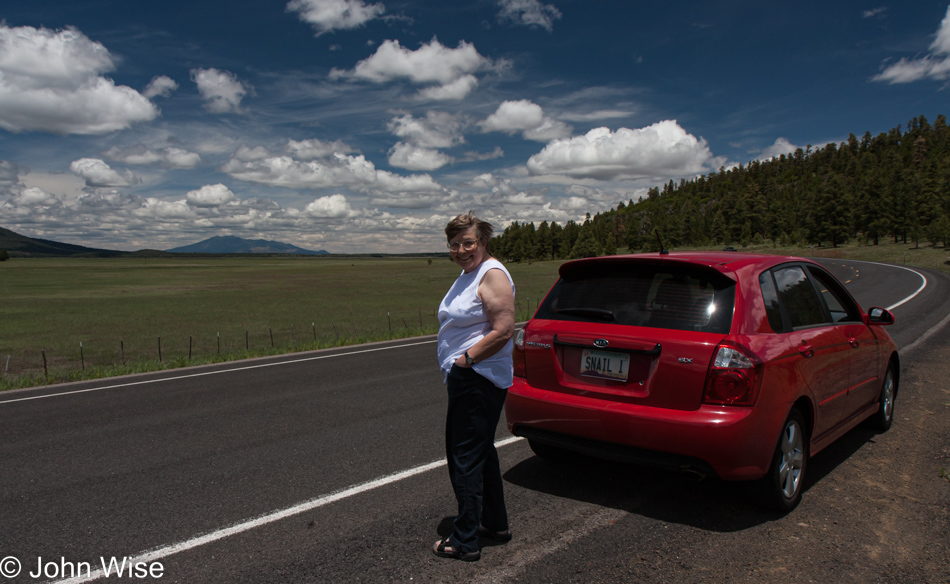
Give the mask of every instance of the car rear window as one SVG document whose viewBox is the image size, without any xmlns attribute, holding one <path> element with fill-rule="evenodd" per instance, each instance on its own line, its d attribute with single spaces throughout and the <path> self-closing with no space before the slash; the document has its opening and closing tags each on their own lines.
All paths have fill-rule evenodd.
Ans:
<svg viewBox="0 0 950 584">
<path fill-rule="evenodd" d="M 540 319 L 606 323 L 726 334 L 730 330 L 735 300 L 735 282 L 715 271 L 701 266 L 677 266 L 607 262 L 575 267 L 564 274 L 539 308 L 535 316 Z"/>
</svg>

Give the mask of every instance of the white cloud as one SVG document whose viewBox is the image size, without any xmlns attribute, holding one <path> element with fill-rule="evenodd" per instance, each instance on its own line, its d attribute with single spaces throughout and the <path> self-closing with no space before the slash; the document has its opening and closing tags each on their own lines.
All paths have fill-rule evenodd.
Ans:
<svg viewBox="0 0 950 584">
<path fill-rule="evenodd" d="M 200 155 L 180 148 L 166 147 L 159 150 L 154 150 L 140 144 L 127 148 L 122 148 L 114 146 L 102 154 L 108 159 L 130 165 L 147 165 L 158 164 L 168 168 L 179 169 L 188 169 L 196 167 L 201 161 Z"/>
<path fill-rule="evenodd" d="M 516 101 L 506 101 L 499 105 L 496 111 L 479 124 L 484 132 L 498 131 L 510 134 L 521 132 L 525 139 L 543 142 L 548 142 L 555 139 L 569 137 L 572 131 L 572 127 L 557 120 L 545 116 L 542 108 L 529 100 L 520 100 Z"/>
<path fill-rule="evenodd" d="M 792 144 L 784 137 L 778 137 L 774 144 L 762 152 L 756 159 L 764 161 L 770 160 L 774 157 L 779 157 L 784 154 L 787 155 L 798 149 L 799 147 Z"/>
<path fill-rule="evenodd" d="M 478 86 L 478 79 L 473 75 L 465 75 L 455 80 L 444 85 L 430 87 L 422 89 L 418 92 L 418 98 L 422 100 L 441 101 L 461 100 L 471 93 Z"/>
<path fill-rule="evenodd" d="M 909 83 L 929 78 L 943 80 L 950 78 L 950 6 L 947 11 L 930 46 L 930 53 L 918 59 L 910 59 L 903 58 L 896 63 L 887 67 L 871 80 L 887 82 L 891 84 Z"/>
<path fill-rule="evenodd" d="M 165 97 L 169 97 L 173 91 L 177 90 L 179 86 L 177 82 L 166 76 L 157 76 L 151 80 L 143 92 L 144 96 L 151 99 L 158 96 Z"/>
<path fill-rule="evenodd" d="M 414 83 L 422 85 L 434 84 L 435 88 L 428 88 L 425 96 L 431 99 L 459 99 L 472 91 L 477 83 L 474 73 L 495 67 L 491 60 L 479 54 L 473 45 L 462 40 L 455 50 L 442 45 L 436 38 L 414 51 L 404 47 L 396 40 L 385 40 L 374 54 L 358 63 L 352 71 L 331 70 L 330 79 L 348 78 L 376 83 L 384 83 L 399 79 L 407 79 Z"/>
<path fill-rule="evenodd" d="M 340 194 L 335 194 L 316 199 L 308 204 L 304 209 L 304 213 L 312 217 L 319 218 L 335 218 L 337 219 L 351 217 L 355 215 L 355 213 L 344 195 Z"/>
<path fill-rule="evenodd" d="M 195 207 L 217 207 L 234 201 L 236 198 L 233 192 L 224 185 L 219 183 L 214 185 L 208 185 L 204 186 L 199 189 L 190 191 L 186 195 L 186 200 L 187 204 Z"/>
<path fill-rule="evenodd" d="M 517 205 L 530 205 L 539 206 L 545 204 L 545 197 L 541 194 L 529 194 L 523 191 L 516 194 L 507 196 L 503 199 L 505 203 Z"/>
<path fill-rule="evenodd" d="M 313 160 L 328 157 L 336 153 L 347 154 L 357 151 L 356 150 L 340 140 L 329 142 L 313 139 L 298 141 L 290 139 L 285 149 L 286 152 L 298 160 Z"/>
<path fill-rule="evenodd" d="M 702 172 L 712 157 L 706 142 L 689 134 L 673 120 L 666 120 L 641 129 L 620 128 L 615 133 L 606 128 L 596 128 L 583 135 L 551 142 L 540 152 L 529 159 L 527 167 L 532 174 L 556 174 L 579 178 L 591 178 L 603 180 L 611 180 L 619 178 L 641 178 L 686 175 Z"/>
<path fill-rule="evenodd" d="M 243 111 L 240 106 L 241 101 L 248 92 L 248 88 L 232 73 L 212 68 L 208 69 L 191 69 L 191 78 L 196 84 L 200 94 L 205 101 L 205 108 L 212 113 L 239 113 Z"/>
<path fill-rule="evenodd" d="M 15 204 L 28 207 L 43 206 L 49 206 L 54 205 L 60 202 L 57 197 L 37 187 L 30 187 L 22 190 L 19 194 L 14 196 L 12 200 Z"/>
<path fill-rule="evenodd" d="M 287 11 L 297 12 L 301 20 L 310 24 L 316 29 L 318 36 L 337 29 L 355 29 L 385 13 L 385 6 L 380 3 L 367 5 L 361 0 L 293 0 L 287 4 Z"/>
<path fill-rule="evenodd" d="M 352 156 L 340 154 L 336 154 L 324 160 L 299 161 L 289 156 L 273 156 L 259 159 L 247 160 L 234 156 L 220 170 L 239 180 L 289 188 L 320 188 L 372 184 L 376 178 L 376 169 L 372 162 L 368 161 L 362 156 Z"/>
<path fill-rule="evenodd" d="M 550 32 L 553 28 L 553 21 L 562 17 L 561 13 L 555 6 L 543 4 L 538 0 L 499 0 L 500 11 L 498 17 L 504 22 L 510 22 L 521 25 L 542 27 Z"/>
<path fill-rule="evenodd" d="M 92 41 L 73 27 L 55 31 L 43 28 L 5 26 L 0 20 L 0 127 L 10 132 L 39 131 L 63 134 L 102 134 L 125 129 L 136 123 L 153 120 L 160 112 L 145 96 L 126 86 L 118 86 L 102 74 L 116 69 L 111 56 L 102 44 Z"/>
<path fill-rule="evenodd" d="M 402 142 L 398 142 L 389 150 L 388 161 L 391 166 L 411 170 L 434 171 L 452 162 L 453 158 L 437 150 L 413 145 Z"/>
<path fill-rule="evenodd" d="M 101 159 L 83 158 L 72 162 L 69 169 L 75 174 L 83 178 L 89 187 L 108 187 L 129 186 L 139 182 L 135 175 L 129 171 L 121 173 L 113 169 Z"/>
<path fill-rule="evenodd" d="M 394 135 L 415 146 L 430 148 L 449 148 L 464 143 L 465 141 L 462 131 L 464 124 L 460 117 L 446 112 L 428 111 L 425 118 L 414 118 L 411 114 L 407 114 L 393 118 L 388 124 L 389 131 Z"/>
</svg>

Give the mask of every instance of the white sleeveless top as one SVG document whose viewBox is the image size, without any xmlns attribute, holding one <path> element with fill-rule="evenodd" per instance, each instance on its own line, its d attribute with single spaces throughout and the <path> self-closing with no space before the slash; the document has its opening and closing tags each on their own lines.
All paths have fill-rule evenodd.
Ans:
<svg viewBox="0 0 950 584">
<path fill-rule="evenodd" d="M 462 273 L 453 284 L 441 302 L 438 313 L 440 325 L 437 341 L 439 363 L 445 377 L 456 360 L 491 331 L 491 326 L 477 291 L 479 285 L 487 272 L 491 269 L 500 269 L 506 276 L 512 287 L 512 295 L 515 295 L 515 286 L 509 273 L 497 259 L 488 259 L 469 273 Z M 513 343 L 510 338 L 503 348 L 493 355 L 473 365 L 474 370 L 500 388 L 509 388 L 513 382 L 513 371 L 512 356 Z"/>
</svg>

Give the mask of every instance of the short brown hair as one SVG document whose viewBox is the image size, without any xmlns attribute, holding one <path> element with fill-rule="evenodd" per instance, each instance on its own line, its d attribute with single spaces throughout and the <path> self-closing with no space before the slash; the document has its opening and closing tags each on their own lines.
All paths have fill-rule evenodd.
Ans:
<svg viewBox="0 0 950 584">
<path fill-rule="evenodd" d="M 491 224 L 485 221 L 480 220 L 471 210 L 467 213 L 458 215 L 448 223 L 445 229 L 445 233 L 448 240 L 452 239 L 459 233 L 468 229 L 474 226 L 479 242 L 487 247 L 491 239 L 493 232 L 493 228 Z"/>
</svg>

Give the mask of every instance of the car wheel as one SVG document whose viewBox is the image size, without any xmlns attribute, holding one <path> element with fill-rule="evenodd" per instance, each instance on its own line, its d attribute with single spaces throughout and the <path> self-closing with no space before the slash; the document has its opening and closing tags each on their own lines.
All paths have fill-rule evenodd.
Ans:
<svg viewBox="0 0 950 584">
<path fill-rule="evenodd" d="M 802 495 L 808 456 L 806 431 L 803 418 L 799 410 L 792 410 L 784 425 L 773 456 L 768 473 L 762 480 L 762 488 L 766 504 L 771 508 L 787 514 L 798 505 Z"/>
<path fill-rule="evenodd" d="M 891 426 L 893 419 L 895 401 L 897 389 L 897 381 L 895 367 L 892 362 L 888 367 L 883 381 L 879 399 L 880 407 L 878 412 L 868 419 L 868 425 L 875 430 L 882 432 L 887 431 Z"/>
<path fill-rule="evenodd" d="M 531 449 L 537 456 L 547 461 L 557 463 L 562 463 L 569 462 L 576 459 L 577 455 L 560 447 L 530 439 L 527 440 Z"/>
</svg>

